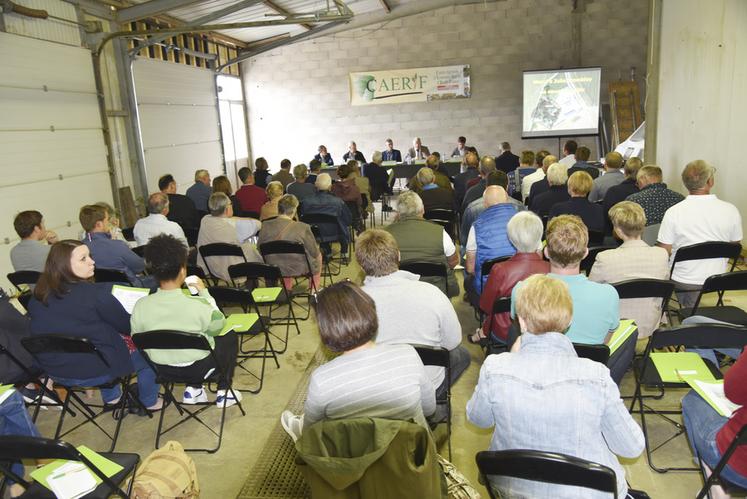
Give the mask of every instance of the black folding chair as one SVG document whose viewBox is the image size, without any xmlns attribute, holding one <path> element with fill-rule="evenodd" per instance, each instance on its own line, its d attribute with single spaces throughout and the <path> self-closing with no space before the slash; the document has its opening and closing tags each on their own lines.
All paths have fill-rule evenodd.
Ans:
<svg viewBox="0 0 747 499">
<path fill-rule="evenodd" d="M 187 269 L 186 272 L 188 276 L 190 275 L 194 275 L 198 277 L 204 281 L 208 280 L 207 279 L 206 275 L 202 268 L 196 265 L 187 265 Z"/>
<path fill-rule="evenodd" d="M 481 275 L 486 281 L 494 265 L 501 262 L 506 261 L 511 258 L 510 254 L 509 256 L 504 256 L 498 257 L 484 261 L 481 266 Z M 475 309 L 475 315 L 479 322 L 482 322 L 484 318 L 482 313 L 477 306 Z"/>
<path fill-rule="evenodd" d="M 734 485 L 720 477 L 720 474 L 728 463 L 731 457 L 738 447 L 747 444 L 747 425 L 744 425 L 730 443 L 722 457 L 714 468 L 709 476 L 706 475 L 703 462 L 698 455 L 701 473 L 705 484 L 696 497 L 696 499 L 702 499 L 705 497 L 711 498 L 711 486 L 719 484 L 730 493 L 736 493 L 742 495 L 747 494 L 747 489 Z"/>
<path fill-rule="evenodd" d="M 80 386 L 57 382 L 55 383 L 67 389 L 67 393 L 56 429 L 54 438 L 59 439 L 90 422 L 111 440 L 110 452 L 114 451 L 120 431 L 122 422 L 128 411 L 128 386 L 133 375 L 129 374 L 123 377 L 113 378 L 109 383 L 92 386 Z M 60 335 L 38 335 L 22 339 L 21 343 L 32 355 L 39 365 L 44 365 L 44 355 L 54 355 L 58 358 L 68 355 L 71 363 L 84 364 L 90 367 L 92 372 L 91 377 L 104 375 L 111 367 L 99 349 L 88 338 Z M 120 385 L 122 395 L 119 401 L 111 407 L 107 407 L 103 404 L 85 403 L 79 394 L 90 388 L 110 388 Z M 75 425 L 63 432 L 63 426 L 66 415 L 71 414 L 70 407 L 71 402 L 78 407 L 85 420 Z M 98 423 L 97 419 L 111 411 L 116 422 L 113 434 L 111 434 Z M 133 398 L 133 402 L 139 405 L 143 412 L 152 418 L 152 415 L 140 402 L 137 398 Z M 54 381 L 56 373 L 48 369 L 47 373 Z"/>
<path fill-rule="evenodd" d="M 446 385 L 446 390 L 444 395 L 436 400 L 437 407 L 441 406 L 445 408 L 446 414 L 439 420 L 428 420 L 432 427 L 439 424 L 445 423 L 447 427 L 447 436 L 449 459 L 451 458 L 451 371 L 449 351 L 443 348 L 418 345 L 413 345 L 419 356 L 424 366 L 434 366 L 443 367 L 445 371 L 444 376 L 444 381 Z"/>
<path fill-rule="evenodd" d="M 175 384 L 201 384 L 205 381 L 209 382 L 227 380 L 227 375 L 218 362 L 214 351 L 206 337 L 202 335 L 166 330 L 155 330 L 132 335 L 133 341 L 156 374 L 156 381 L 164 387 L 164 407 L 160 413 L 155 444 L 155 448 L 160 448 L 160 437 L 189 420 L 193 419 L 206 428 L 217 437 L 217 445 L 212 448 L 192 448 L 184 450 L 192 452 L 204 452 L 213 453 L 219 450 L 222 440 L 227 405 L 222 406 L 219 429 L 216 433 L 211 424 L 201 419 L 200 414 L 214 404 L 210 402 L 196 403 L 197 409 L 193 410 L 190 405 L 185 405 L 174 395 L 173 391 Z M 186 375 L 164 374 L 161 369 L 163 366 L 154 362 L 148 352 L 158 350 L 178 351 L 183 350 L 197 350 L 207 352 L 211 356 L 215 367 L 208 377 L 201 379 L 195 379 Z M 164 417 L 169 403 L 173 403 L 181 418 L 175 423 L 163 430 Z M 235 393 L 233 387 L 229 385 L 229 390 L 233 397 L 238 398 Z M 241 413 L 245 415 L 241 402 L 236 401 Z"/>
<path fill-rule="evenodd" d="M 234 216 L 238 217 L 247 218 L 252 218 L 258 220 L 260 219 L 260 213 L 254 211 L 242 210 L 239 208 L 238 210 L 234 209 Z"/>
<path fill-rule="evenodd" d="M 610 350 L 608 346 L 604 344 L 597 345 L 572 343 L 578 357 L 589 359 L 602 364 L 606 366 L 610 356 Z"/>
<path fill-rule="evenodd" d="M 134 248 L 132 248 L 132 251 L 140 257 L 144 259 L 145 249 L 147 245 L 142 245 Z"/>
<path fill-rule="evenodd" d="M 268 327 L 275 326 L 286 326 L 284 339 L 269 330 L 272 335 L 282 342 L 283 346 L 280 350 L 274 349 L 274 353 L 283 354 L 287 348 L 290 326 L 295 327 L 296 331 L 300 336 L 300 329 L 293 305 L 291 293 L 284 287 L 282 275 L 278 266 L 264 263 L 248 262 L 230 266 L 228 270 L 232 280 L 245 279 L 247 289 L 258 289 L 259 284 L 264 284 L 264 287 L 280 287 L 281 291 L 277 298 L 259 302 L 255 301 L 258 310 L 260 306 L 268 306 L 267 320 L 269 321 Z M 285 305 L 289 306 L 286 315 L 280 317 L 272 315 L 273 307 L 279 308 Z"/>
<path fill-rule="evenodd" d="M 447 264 L 418 261 L 408 261 L 404 262 L 400 262 L 399 269 L 420 275 L 421 279 L 419 280 L 430 282 L 440 287 L 440 288 L 448 297 L 448 273 L 446 265 Z"/>
<path fill-rule="evenodd" d="M 190 247 L 196 247 L 199 233 L 199 229 L 195 228 L 183 228 L 184 233 Z"/>
<path fill-rule="evenodd" d="M 307 301 L 306 308 L 299 304 L 306 311 L 305 316 L 298 318 L 301 320 L 307 320 L 310 314 L 310 297 L 318 291 L 313 279 L 313 270 L 303 243 L 293 241 L 277 240 L 260 244 L 258 249 L 264 260 L 267 262 L 267 257 L 274 255 L 297 255 L 302 256 L 306 264 L 306 274 L 299 276 L 293 276 L 298 284 L 298 277 L 304 278 L 308 278 L 310 292 L 291 293 L 289 307 L 292 307 L 296 297 L 304 297 Z"/>
<path fill-rule="evenodd" d="M 456 240 L 456 214 L 453 210 L 443 209 L 432 209 L 425 212 L 423 216 L 425 219 L 441 225 L 454 242 Z"/>
<path fill-rule="evenodd" d="M 7 274 L 7 278 L 21 294 L 28 292 L 31 286 L 36 284 L 41 274 L 40 272 L 27 270 L 21 270 L 23 271 L 18 271 Z"/>
<path fill-rule="evenodd" d="M 598 246 L 602 246 L 604 243 L 605 234 L 604 231 L 596 231 L 588 230 L 588 244 L 590 248 Z M 611 247 L 616 247 L 615 245 Z"/>
<path fill-rule="evenodd" d="M 618 497 L 616 473 L 609 467 L 572 456 L 551 452 L 521 449 L 521 450 L 487 451 L 478 452 L 476 456 L 477 466 L 485 484 L 490 498 L 495 499 L 499 497 L 493 489 L 489 479 L 492 476 L 514 478 L 561 485 L 582 487 L 610 493 L 614 499 Z"/>
<path fill-rule="evenodd" d="M 604 245 L 599 245 L 595 246 L 589 246 L 587 256 L 581 261 L 580 266 L 580 270 L 588 275 L 592 268 L 596 258 L 596 255 L 600 252 L 615 248 L 614 246 Z"/>
<path fill-rule="evenodd" d="M 132 284 L 127 276 L 123 271 L 112 269 L 99 268 L 95 268 L 94 273 L 94 278 L 95 282 L 107 282 L 131 286 Z"/>
<path fill-rule="evenodd" d="M 498 297 L 494 300 L 491 313 L 489 318 L 488 339 L 488 344 L 486 350 L 486 356 L 488 355 L 500 353 L 508 351 L 509 346 L 504 343 L 499 343 L 493 333 L 495 314 L 510 313 L 511 309 L 511 296 L 507 297 Z"/>
<path fill-rule="evenodd" d="M 324 255 L 325 260 L 328 264 L 331 271 L 331 275 L 339 275 L 343 265 L 347 266 L 350 262 L 352 254 L 352 240 L 348 245 L 348 252 L 344 253 L 341 252 L 335 255 L 332 251 L 330 243 L 341 243 L 344 239 L 346 240 L 350 238 L 342 233 L 336 217 L 331 215 L 316 213 L 304 213 L 300 215 L 301 221 L 311 226 L 316 226 L 319 232 L 315 235 L 322 249 L 327 245 L 330 249 L 330 253 Z M 331 265 L 336 263 L 336 266 Z"/>
<path fill-rule="evenodd" d="M 134 236 L 134 227 L 129 227 L 131 228 L 126 228 L 122 229 L 122 234 L 126 241 L 134 242 L 136 240 Z"/>
<path fill-rule="evenodd" d="M 25 460 L 64 460 L 81 462 L 95 475 L 102 481 L 95 490 L 82 497 L 89 498 L 105 498 L 115 495 L 124 498 L 130 497 L 134 480 L 130 481 L 126 492 L 121 486 L 127 477 L 134 474 L 140 458 L 139 454 L 127 453 L 100 453 L 100 455 L 122 466 L 122 470 L 110 478 L 72 445 L 61 440 L 24 436 L 0 436 L 0 473 L 25 487 L 26 491 L 22 496 L 31 498 L 44 497 L 53 497 L 50 491 L 38 482 L 29 482 L 11 472 L 9 467 L 4 463 Z"/>
<path fill-rule="evenodd" d="M 661 328 L 655 331 L 650 338 L 640 363 L 640 369 L 634 370 L 636 381 L 636 389 L 629 411 L 634 412 L 637 403 L 646 446 L 646 452 L 650 468 L 660 473 L 670 471 L 696 471 L 698 468 L 686 467 L 658 467 L 652 460 L 653 452 L 685 432 L 684 426 L 667 415 L 681 414 L 681 408 L 675 410 L 667 409 L 655 409 L 644 405 L 642 394 L 642 386 L 658 388 L 662 390 L 669 388 L 686 388 L 690 386 L 685 382 L 663 382 L 658 370 L 650 357 L 654 350 L 677 347 L 709 349 L 720 348 L 735 348 L 742 349 L 747 343 L 747 328 L 717 324 L 697 324 L 668 329 Z M 651 445 L 646 418 L 646 414 L 656 414 L 676 427 L 677 432 L 655 447 Z M 721 371 L 708 360 L 703 361 L 716 379 L 723 378 Z"/>
<path fill-rule="evenodd" d="M 245 262 L 247 261 L 242 248 L 237 245 L 226 243 L 211 243 L 199 247 L 198 250 L 208 272 L 209 279 L 213 281 L 213 284 L 218 285 L 218 281 L 223 280 L 211 270 L 208 260 L 211 257 L 215 257 L 219 256 L 226 257 L 239 257 Z"/>
<path fill-rule="evenodd" d="M 267 319 L 262 317 L 250 290 L 221 287 L 210 287 L 209 292 L 216 302 L 224 315 L 228 316 L 224 310 L 226 306 L 233 304 L 241 306 L 245 314 L 251 310 L 258 315 L 258 319 L 248 331 L 241 332 L 236 331 L 239 341 L 239 361 L 236 365 L 259 381 L 259 386 L 255 389 L 239 389 L 240 392 L 259 393 L 262 389 L 267 358 L 273 358 L 278 369 L 279 365 L 276 353 L 269 338 L 269 327 L 267 323 Z M 262 360 L 259 377 L 243 365 L 246 361 L 256 358 Z M 246 343 L 253 338 L 264 334 L 264 346 L 260 349 L 249 349 L 245 348 Z"/>
<path fill-rule="evenodd" d="M 660 310 L 662 315 L 666 312 L 666 307 L 670 300 L 674 289 L 674 283 L 669 280 L 650 279 L 645 278 L 641 279 L 633 279 L 619 282 L 611 285 L 616 289 L 620 300 L 647 298 L 657 298 L 661 300 Z M 635 319 L 633 316 L 629 319 Z"/>
<path fill-rule="evenodd" d="M 735 306 L 726 306 L 723 302 L 723 296 L 726 291 L 730 291 L 747 290 L 747 271 L 739 271 L 710 276 L 704 283 L 692 309 L 679 309 L 678 313 L 680 320 L 692 316 L 704 316 L 716 320 L 733 324 L 747 326 L 747 313 L 742 308 Z M 718 294 L 718 300 L 716 306 L 708 307 L 701 307 L 700 305 L 703 295 L 714 292 Z"/>
</svg>

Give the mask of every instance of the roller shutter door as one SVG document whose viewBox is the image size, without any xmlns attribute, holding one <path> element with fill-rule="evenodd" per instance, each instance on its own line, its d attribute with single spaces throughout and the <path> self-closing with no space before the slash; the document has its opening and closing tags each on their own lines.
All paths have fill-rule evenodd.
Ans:
<svg viewBox="0 0 747 499">
<path fill-rule="evenodd" d="M 177 181 L 179 193 L 183 193 L 194 181 L 194 172 L 198 169 L 207 169 L 213 178 L 224 173 L 223 158 L 221 149 L 215 75 L 212 71 L 161 61 L 137 58 L 133 67 L 141 136 L 143 145 L 147 181 L 149 192 L 156 192 L 158 177 L 170 172 Z"/>
</svg>

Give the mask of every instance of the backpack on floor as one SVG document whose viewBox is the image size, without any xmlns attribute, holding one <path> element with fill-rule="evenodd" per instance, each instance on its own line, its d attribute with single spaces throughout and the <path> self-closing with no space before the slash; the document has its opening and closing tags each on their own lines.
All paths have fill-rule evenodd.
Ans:
<svg viewBox="0 0 747 499">
<path fill-rule="evenodd" d="M 149 454 L 139 467 L 134 478 L 132 497 L 136 499 L 188 499 L 199 498 L 200 492 L 196 467 L 192 458 L 188 456 L 179 442 L 175 441 L 168 441 L 165 445 Z"/>
</svg>

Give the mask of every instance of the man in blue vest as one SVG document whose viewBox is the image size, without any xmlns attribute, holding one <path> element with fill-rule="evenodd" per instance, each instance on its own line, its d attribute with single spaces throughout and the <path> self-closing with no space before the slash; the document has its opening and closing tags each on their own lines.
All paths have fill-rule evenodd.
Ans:
<svg viewBox="0 0 747 499">
<path fill-rule="evenodd" d="M 465 269 L 469 275 L 465 279 L 465 287 L 470 303 L 477 307 L 482 289 L 487 276 L 482 276 L 481 267 L 484 262 L 497 257 L 514 255 L 516 250 L 508 238 L 507 227 L 509 221 L 517 212 L 516 208 L 508 201 L 508 196 L 504 188 L 497 186 L 488 186 L 483 195 L 483 201 L 486 208 L 478 217 L 472 226 L 469 232 L 466 245 L 466 260 Z"/>
</svg>

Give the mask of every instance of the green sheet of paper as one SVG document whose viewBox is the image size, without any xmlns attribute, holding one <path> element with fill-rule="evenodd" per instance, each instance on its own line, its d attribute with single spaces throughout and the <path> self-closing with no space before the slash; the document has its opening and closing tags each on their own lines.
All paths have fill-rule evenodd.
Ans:
<svg viewBox="0 0 747 499">
<path fill-rule="evenodd" d="M 247 332 L 259 318 L 256 313 L 248 313 L 246 314 L 232 314 L 227 317 L 224 327 L 219 336 L 223 336 L 232 330 L 238 332 Z"/>
<path fill-rule="evenodd" d="M 253 289 L 251 293 L 254 300 L 259 303 L 266 302 L 270 302 L 276 300 L 282 290 L 282 287 L 266 287 L 264 288 L 257 288 Z"/>
<path fill-rule="evenodd" d="M 12 395 L 14 389 L 14 385 L 10 384 L 6 385 L 0 385 L 0 404 L 2 404 L 6 399 Z"/>
<path fill-rule="evenodd" d="M 104 476 L 111 477 L 122 470 L 122 466 L 108 459 L 85 446 L 82 445 L 77 447 L 78 451 L 82 454 L 95 466 L 104 473 Z M 48 484 L 47 479 L 56 469 L 62 466 L 69 461 L 63 460 L 55 460 L 55 461 L 35 470 L 30 474 L 33 479 L 45 487 L 51 490 Z M 90 470 L 89 471 L 99 485 L 103 481 Z"/>
<path fill-rule="evenodd" d="M 637 326 L 633 320 L 621 320 L 618 327 L 612 335 L 608 344 L 610 351 L 610 356 L 637 330 Z"/>
<path fill-rule="evenodd" d="M 650 356 L 663 382 L 678 383 L 683 383 L 688 378 L 705 381 L 715 381 L 715 378 L 708 368 L 700 355 L 694 352 L 678 352 L 676 353 L 664 352 L 662 353 L 652 353 Z"/>
</svg>

